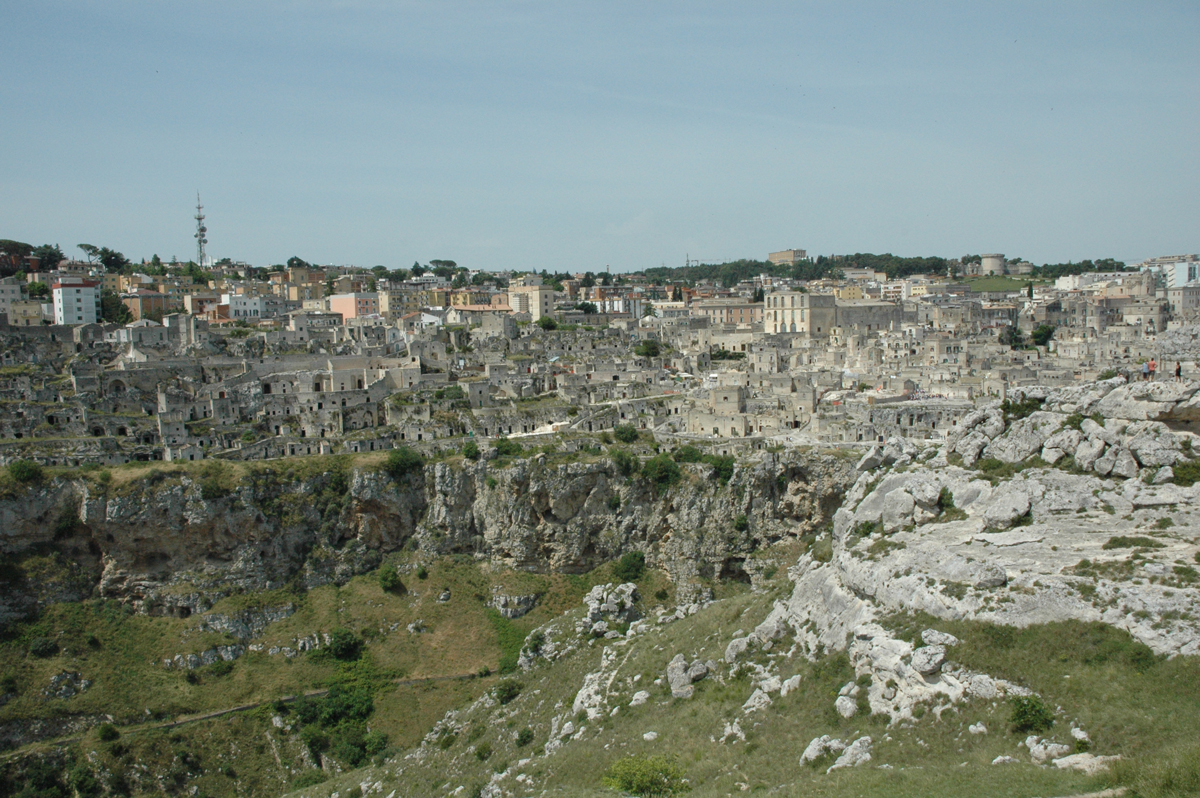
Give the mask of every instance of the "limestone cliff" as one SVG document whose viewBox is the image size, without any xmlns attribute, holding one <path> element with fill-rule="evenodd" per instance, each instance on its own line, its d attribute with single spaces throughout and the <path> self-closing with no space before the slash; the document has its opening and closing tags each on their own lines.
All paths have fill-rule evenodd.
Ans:
<svg viewBox="0 0 1200 798">
<path fill-rule="evenodd" d="M 637 477 L 623 477 L 609 458 L 554 464 L 542 456 L 505 465 L 458 460 L 429 463 L 421 473 L 395 480 L 379 470 L 356 468 L 293 477 L 269 468 L 251 470 L 228 488 L 212 484 L 198 472 L 152 472 L 114 488 L 92 479 L 55 479 L 0 501 L 0 550 L 8 564 L 0 621 L 23 615 L 39 602 L 57 600 L 44 582 L 30 578 L 20 565 L 33 556 L 49 556 L 73 573 L 74 599 L 91 594 L 123 600 L 148 613 L 186 614 L 207 609 L 217 598 L 233 592 L 340 582 L 377 566 L 385 553 L 409 545 L 431 555 L 464 554 L 531 571 L 584 572 L 628 550 L 639 550 L 681 584 L 703 577 L 747 578 L 743 560 L 765 545 L 828 525 L 854 475 L 853 462 L 836 456 L 764 452 L 753 462 L 738 466 L 726 486 L 712 478 L 708 464 L 683 465 L 683 479 L 666 490 Z"/>
</svg>

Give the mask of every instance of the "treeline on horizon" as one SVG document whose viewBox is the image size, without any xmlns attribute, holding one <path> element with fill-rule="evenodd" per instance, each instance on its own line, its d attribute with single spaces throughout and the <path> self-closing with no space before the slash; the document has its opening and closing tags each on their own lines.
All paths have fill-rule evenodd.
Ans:
<svg viewBox="0 0 1200 798">
<path fill-rule="evenodd" d="M 682 282 L 693 284 L 701 280 L 710 280 L 728 287 L 763 274 L 782 279 L 807 280 L 842 277 L 845 269 L 861 268 L 885 273 L 890 281 L 919 274 L 946 275 L 948 267 L 956 277 L 961 276 L 963 264 L 981 261 L 980 255 L 964 255 L 960 260 L 940 257 L 903 257 L 890 254 L 857 253 L 843 256 L 819 256 L 814 260 L 791 265 L 746 259 L 717 264 L 700 264 L 681 267 L 654 267 L 641 272 L 653 281 L 664 283 Z M 1126 263 L 1110 258 L 1034 266 L 1031 277 L 1051 279 L 1072 274 L 1126 270 Z M 1015 263 L 1019 259 L 1008 259 Z"/>
<path fill-rule="evenodd" d="M 980 262 L 981 255 L 965 255 L 957 259 L 938 257 L 903 257 L 890 254 L 857 253 L 852 255 L 819 256 L 814 260 L 788 265 L 779 265 L 764 261 L 745 259 L 716 264 L 698 264 L 681 267 L 654 267 L 638 272 L 655 284 L 694 284 L 705 279 L 729 287 L 763 274 L 782 279 L 807 280 L 842 277 L 847 268 L 868 269 L 886 274 L 889 281 L 919 274 L 945 275 L 948 269 L 955 277 L 961 276 L 963 264 Z M 468 270 L 452 260 L 431 260 L 426 267 L 417 262 L 409 269 L 389 269 L 381 265 L 368 269 L 378 278 L 404 279 L 430 272 L 451 280 L 455 288 L 489 281 L 483 274 L 470 276 Z M 89 261 L 103 265 L 108 272 L 131 273 L 138 270 L 154 275 L 165 275 L 169 271 L 156 254 L 147 264 L 135 263 L 116 250 L 80 243 Z M 65 258 L 58 245 L 35 246 L 14 240 L 0 239 L 0 278 L 19 272 L 25 257 L 32 255 L 47 261 Z M 1126 263 L 1110 258 L 1034 266 L 1031 277 L 1049 279 L 1075 274 L 1126 270 Z M 246 269 L 248 278 L 266 279 L 269 272 L 311 264 L 294 255 L 284 264 Z M 586 287 L 626 282 L 630 276 L 588 272 L 583 282 Z M 207 283 L 213 276 L 189 261 L 171 265 L 191 276 L 195 283 Z M 561 289 L 561 282 L 572 278 L 574 274 L 558 271 L 551 273 L 544 269 L 540 273 L 549 285 Z M 223 258 L 216 265 L 233 264 L 229 258 Z M 1012 264 L 1020 258 L 1008 258 Z"/>
</svg>

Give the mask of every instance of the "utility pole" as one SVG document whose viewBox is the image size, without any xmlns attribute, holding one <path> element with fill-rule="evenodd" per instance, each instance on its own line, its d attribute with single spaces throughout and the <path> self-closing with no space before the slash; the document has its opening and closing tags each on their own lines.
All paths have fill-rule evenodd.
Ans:
<svg viewBox="0 0 1200 798">
<path fill-rule="evenodd" d="M 207 229 L 204 223 L 205 217 L 202 210 L 199 193 L 197 193 L 197 215 L 194 217 L 197 223 L 197 231 L 194 236 L 197 241 L 198 260 L 197 264 L 200 269 L 204 268 L 206 255 L 205 250 L 205 245 L 209 242 L 206 236 Z"/>
</svg>

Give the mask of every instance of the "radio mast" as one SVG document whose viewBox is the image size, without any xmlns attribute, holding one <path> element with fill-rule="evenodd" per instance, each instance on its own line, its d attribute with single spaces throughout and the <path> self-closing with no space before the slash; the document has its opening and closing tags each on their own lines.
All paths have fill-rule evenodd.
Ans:
<svg viewBox="0 0 1200 798">
<path fill-rule="evenodd" d="M 202 269 L 205 267 L 205 245 L 209 242 L 206 236 L 207 229 L 204 223 L 205 217 L 202 210 L 199 193 L 197 193 L 197 215 L 194 217 L 197 223 L 197 231 L 194 236 L 197 241 L 198 267 Z"/>
</svg>

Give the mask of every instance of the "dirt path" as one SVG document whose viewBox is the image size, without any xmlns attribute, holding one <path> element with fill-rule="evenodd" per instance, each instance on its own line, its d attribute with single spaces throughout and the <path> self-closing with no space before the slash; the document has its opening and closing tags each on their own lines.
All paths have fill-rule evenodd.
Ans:
<svg viewBox="0 0 1200 798">
<path fill-rule="evenodd" d="M 306 691 L 300 695 L 284 696 L 280 698 L 250 703 L 199 714 L 186 716 L 167 721 L 158 721 L 125 725 L 116 727 L 122 736 L 148 731 L 168 729 L 209 720 L 231 714 L 252 710 L 281 701 L 285 703 L 292 703 L 302 697 L 318 697 L 326 695 L 329 689 Z M 77 742 L 83 739 L 83 734 L 71 737 L 67 737 L 36 741 L 0 754 L 0 761 L 9 761 L 39 749 L 59 747 Z M 398 687 L 449 681 L 464 681 L 479 678 L 477 674 L 465 674 L 394 680 L 391 683 Z"/>
</svg>

